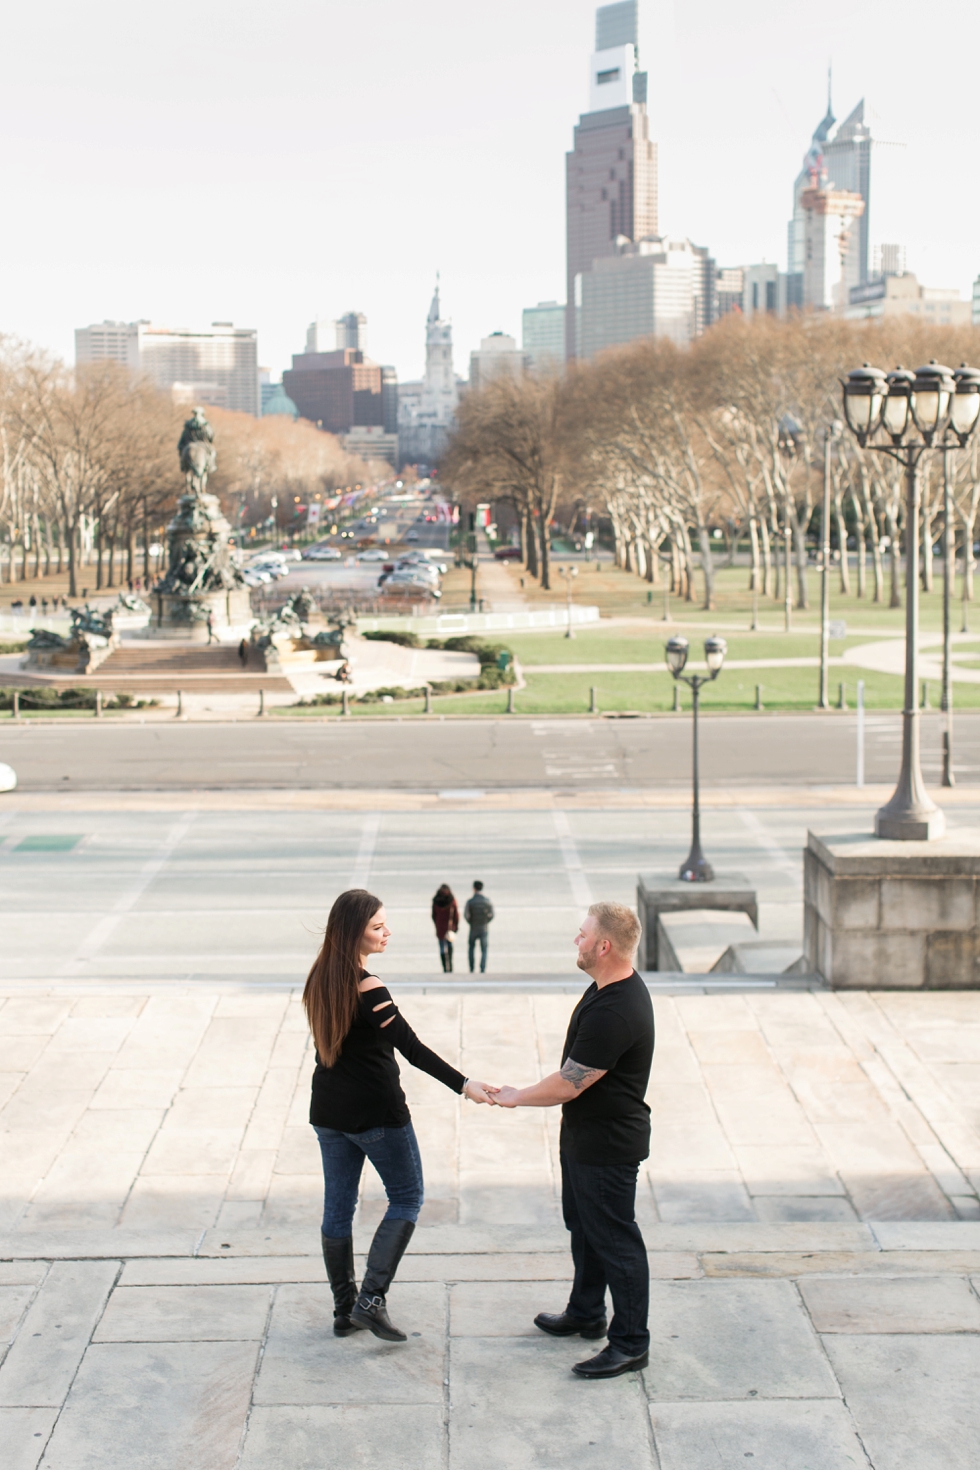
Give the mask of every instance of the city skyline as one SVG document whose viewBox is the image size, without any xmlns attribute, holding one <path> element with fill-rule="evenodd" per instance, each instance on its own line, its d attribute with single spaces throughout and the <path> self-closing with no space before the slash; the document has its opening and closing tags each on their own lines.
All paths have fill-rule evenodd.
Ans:
<svg viewBox="0 0 980 1470">
<path fill-rule="evenodd" d="M 0 107 L 11 144 L 11 193 L 19 202 L 19 227 L 3 240 L 0 328 L 71 358 L 73 329 L 85 321 L 150 319 L 183 327 L 221 319 L 257 327 L 260 361 L 278 373 L 302 346 L 308 322 L 362 310 L 372 324 L 371 357 L 396 364 L 401 380 L 422 376 L 425 314 L 440 269 L 444 314 L 451 319 L 457 372 L 481 340 L 498 329 L 520 338 L 521 310 L 537 301 L 562 299 L 565 260 L 564 161 L 578 117 L 588 109 L 588 59 L 594 43 L 595 3 L 541 1 L 530 13 L 504 0 L 495 19 L 422 0 L 410 19 L 387 0 L 357 10 L 323 14 L 307 4 L 287 4 L 268 35 L 269 12 L 246 2 L 234 35 L 224 33 L 218 9 L 177 6 L 165 35 L 151 15 L 119 29 L 105 4 L 44 29 L 26 13 L 15 17 L 11 37 L 14 83 Z M 830 4 L 816 34 L 809 7 L 753 1 L 734 18 L 713 0 L 698 10 L 698 23 L 653 0 L 640 0 L 641 64 L 649 74 L 650 138 L 659 146 L 661 230 L 705 243 L 721 265 L 769 260 L 784 270 L 789 193 L 825 99 L 826 62 L 833 58 L 835 98 L 842 116 L 862 96 L 886 121 L 877 134 L 907 143 L 909 190 L 916 212 L 902 235 L 909 269 L 931 285 L 968 291 L 980 265 L 976 204 L 961 181 L 954 141 L 970 135 L 968 63 L 980 22 L 964 5 L 952 5 L 944 38 L 920 26 L 910 3 L 895 3 L 885 30 L 878 6 Z M 339 69 L 325 93 L 314 62 L 318 51 L 347 53 L 370 42 L 371 70 Z M 908 66 L 915 57 L 916 87 L 908 87 Z M 307 125 L 319 108 L 315 143 Z"/>
</svg>

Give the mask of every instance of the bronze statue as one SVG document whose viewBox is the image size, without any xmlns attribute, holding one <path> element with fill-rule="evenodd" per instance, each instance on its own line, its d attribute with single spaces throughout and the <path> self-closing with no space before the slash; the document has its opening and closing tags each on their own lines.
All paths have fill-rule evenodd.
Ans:
<svg viewBox="0 0 980 1470">
<path fill-rule="evenodd" d="M 209 475 L 216 469 L 216 452 L 213 444 L 214 432 L 205 415 L 202 407 L 196 406 L 191 416 L 185 421 L 178 445 L 181 471 L 185 474 L 189 492 L 195 495 L 204 495 Z"/>
</svg>

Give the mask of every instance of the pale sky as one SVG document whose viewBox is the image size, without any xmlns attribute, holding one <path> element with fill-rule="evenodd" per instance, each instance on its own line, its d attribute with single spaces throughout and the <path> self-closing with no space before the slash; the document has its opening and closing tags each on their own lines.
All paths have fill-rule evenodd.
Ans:
<svg viewBox="0 0 980 1470">
<path fill-rule="evenodd" d="M 259 328 L 259 359 L 278 373 L 303 346 L 308 322 L 353 309 L 367 313 L 370 355 L 409 378 L 422 373 L 425 318 L 438 269 L 445 313 L 452 317 L 457 371 L 467 373 L 469 351 L 494 329 L 520 335 L 521 307 L 564 296 L 564 155 L 585 106 L 595 6 L 587 0 L 412 0 L 170 0 L 169 5 L 35 0 L 6 12 L 3 34 L 4 229 L 0 233 L 0 328 L 73 359 L 73 327 L 108 318 L 195 326 L 219 319 Z M 650 73 L 652 132 L 660 147 L 660 229 L 710 246 L 720 266 L 784 260 L 792 183 L 825 104 L 826 64 L 834 62 L 834 111 L 841 120 L 863 95 L 881 118 L 880 136 L 906 143 L 903 235 L 909 267 L 927 285 L 956 287 L 967 296 L 980 267 L 980 203 L 975 170 L 980 119 L 975 100 L 980 21 L 976 0 L 949 0 L 934 8 L 906 0 L 697 0 L 640 0 L 640 60 Z"/>
</svg>

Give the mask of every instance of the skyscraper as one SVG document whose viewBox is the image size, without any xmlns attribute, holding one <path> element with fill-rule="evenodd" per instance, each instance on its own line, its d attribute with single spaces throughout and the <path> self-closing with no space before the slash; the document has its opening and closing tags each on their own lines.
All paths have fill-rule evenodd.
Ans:
<svg viewBox="0 0 980 1470">
<path fill-rule="evenodd" d="M 594 261 L 617 253 L 617 242 L 638 240 L 658 233 L 657 146 L 650 141 L 646 102 L 646 73 L 638 70 L 638 0 L 621 0 L 599 8 L 596 14 L 596 48 L 591 58 L 589 110 L 581 116 L 574 132 L 573 150 L 566 155 L 566 257 L 567 275 L 565 357 L 576 356 L 575 277 L 591 270 Z"/>
<path fill-rule="evenodd" d="M 840 303 L 846 304 L 848 291 L 866 285 L 873 274 L 873 246 L 880 251 L 883 231 L 887 240 L 893 235 L 896 213 L 902 214 L 900 175 L 904 147 L 872 138 L 870 110 L 863 98 L 839 126 L 833 114 L 828 83 L 827 113 L 816 128 L 793 189 L 793 215 L 788 228 L 787 306 L 826 308 L 830 303 L 824 272 L 812 269 L 813 245 L 819 235 L 821 249 L 827 229 L 834 235 L 833 250 L 842 250 L 838 278 Z M 821 202 L 822 213 L 814 213 L 815 190 L 823 191 L 828 197 Z M 873 174 L 875 206 L 873 217 L 871 207 Z M 807 229 L 812 239 L 808 255 Z M 804 196 L 810 199 L 809 211 Z"/>
</svg>

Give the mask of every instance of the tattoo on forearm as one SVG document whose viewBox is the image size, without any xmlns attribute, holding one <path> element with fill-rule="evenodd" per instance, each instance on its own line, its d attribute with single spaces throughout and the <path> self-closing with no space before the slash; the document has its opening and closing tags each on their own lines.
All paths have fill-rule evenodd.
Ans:
<svg viewBox="0 0 980 1470">
<path fill-rule="evenodd" d="M 593 1069 L 581 1065 L 569 1058 L 562 1066 L 560 1075 L 572 1084 L 576 1091 L 580 1091 L 589 1086 L 596 1078 L 602 1074 L 602 1069 Z"/>
</svg>

